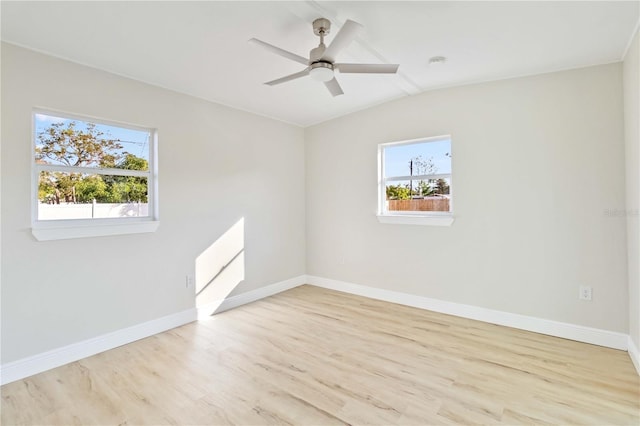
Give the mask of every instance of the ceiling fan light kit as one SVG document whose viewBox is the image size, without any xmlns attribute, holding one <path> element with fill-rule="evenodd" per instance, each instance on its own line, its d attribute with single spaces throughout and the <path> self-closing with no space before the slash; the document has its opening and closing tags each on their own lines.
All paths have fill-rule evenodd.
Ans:
<svg viewBox="0 0 640 426">
<path fill-rule="evenodd" d="M 316 80 L 324 82 L 331 80 L 334 76 L 334 69 L 332 64 L 324 62 L 317 62 L 310 65 L 310 69 L 309 74 Z"/>
<path fill-rule="evenodd" d="M 312 24 L 314 34 L 320 37 L 320 42 L 319 46 L 311 50 L 308 59 L 265 42 L 254 38 L 250 39 L 249 42 L 256 44 L 276 54 L 307 66 L 304 70 L 278 79 L 264 83 L 271 86 L 303 77 L 310 76 L 315 80 L 322 81 L 333 96 L 338 96 L 344 93 L 334 74 L 336 69 L 341 73 L 360 73 L 393 74 L 397 72 L 399 64 L 343 64 L 334 62 L 337 55 L 355 39 L 363 26 L 354 21 L 347 20 L 341 29 L 337 33 L 327 48 L 324 43 L 324 37 L 330 33 L 331 23 L 327 18 L 317 18 Z"/>
</svg>

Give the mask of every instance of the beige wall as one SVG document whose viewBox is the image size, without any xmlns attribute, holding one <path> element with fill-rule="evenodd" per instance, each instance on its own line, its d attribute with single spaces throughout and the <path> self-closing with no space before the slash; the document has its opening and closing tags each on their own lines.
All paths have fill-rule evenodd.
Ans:
<svg viewBox="0 0 640 426">
<path fill-rule="evenodd" d="M 194 288 L 185 289 L 185 275 L 195 272 L 195 259 L 240 219 L 244 217 L 244 282 L 234 293 L 240 293 L 305 273 L 304 206 L 304 154 L 303 131 L 299 128 L 11 46 L 2 44 L 2 364 L 194 307 Z M 159 172 L 160 228 L 156 233 L 44 242 L 36 242 L 30 232 L 31 111 L 34 106 L 158 128 L 159 137 Z"/>
<path fill-rule="evenodd" d="M 640 252 L 639 248 L 640 244 L 639 210 L 640 206 L 640 125 L 639 121 L 640 113 L 640 45 L 638 32 L 635 37 L 626 55 L 623 68 L 624 96 L 625 143 L 626 155 L 627 227 L 628 261 L 629 289 L 629 332 L 636 348 L 640 348 Z"/>
<path fill-rule="evenodd" d="M 620 332 L 628 332 L 625 220 L 618 214 L 625 209 L 624 178 L 624 153 L 621 63 L 543 75 L 439 90 L 391 102 L 306 129 L 307 274 L 460 303 Z M 445 134 L 452 134 L 454 204 L 456 220 L 451 227 L 437 227 L 381 224 L 376 220 L 377 186 L 377 144 Z M 593 302 L 578 301 L 579 284 L 593 286 Z"/>
</svg>

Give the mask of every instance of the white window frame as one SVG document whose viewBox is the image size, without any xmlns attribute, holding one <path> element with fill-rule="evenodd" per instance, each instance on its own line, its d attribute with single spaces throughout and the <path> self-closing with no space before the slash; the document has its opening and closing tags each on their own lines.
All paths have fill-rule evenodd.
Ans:
<svg viewBox="0 0 640 426">
<path fill-rule="evenodd" d="M 31 162 L 32 181 L 31 188 L 31 214 L 32 234 L 39 241 L 144 233 L 157 231 L 159 225 L 157 151 L 158 140 L 157 129 L 75 114 L 39 108 L 34 108 L 32 113 Z M 36 114 L 47 115 L 67 119 L 147 132 L 150 134 L 149 157 L 148 161 L 149 167 L 148 171 L 92 167 L 81 167 L 36 163 Z M 38 220 L 38 200 L 39 177 L 41 171 L 51 171 L 107 175 L 147 177 L 148 216 L 142 217 L 78 219 Z"/>
<path fill-rule="evenodd" d="M 434 174 L 407 176 L 386 176 L 384 167 L 385 161 L 385 149 L 392 146 L 420 144 L 425 143 L 443 141 L 449 141 L 452 150 L 452 140 L 451 135 L 441 135 L 443 136 L 428 137 L 394 142 L 382 143 L 378 145 L 378 210 L 377 217 L 380 223 L 391 224 L 422 225 L 449 226 L 453 223 L 455 218 L 453 214 L 453 163 L 451 173 L 447 174 Z M 396 211 L 392 212 L 388 211 L 386 201 L 386 189 L 387 183 L 400 181 L 415 180 L 442 179 L 440 178 L 448 178 L 450 187 L 449 194 L 450 212 L 432 212 Z"/>
</svg>

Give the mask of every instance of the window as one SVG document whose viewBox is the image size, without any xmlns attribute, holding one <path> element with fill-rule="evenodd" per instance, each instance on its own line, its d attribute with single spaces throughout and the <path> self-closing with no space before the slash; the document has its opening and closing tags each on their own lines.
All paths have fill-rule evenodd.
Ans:
<svg viewBox="0 0 640 426">
<path fill-rule="evenodd" d="M 398 142 L 379 144 L 379 200 L 378 219 L 384 223 L 449 225 L 453 222 L 452 209 L 452 193 L 451 140 L 450 136 L 441 136 Z"/>
<path fill-rule="evenodd" d="M 60 239 L 156 231 L 158 225 L 155 157 L 156 153 L 156 133 L 153 129 L 112 123 L 36 110 L 33 115 L 33 191 L 32 232 L 38 240 Z"/>
</svg>

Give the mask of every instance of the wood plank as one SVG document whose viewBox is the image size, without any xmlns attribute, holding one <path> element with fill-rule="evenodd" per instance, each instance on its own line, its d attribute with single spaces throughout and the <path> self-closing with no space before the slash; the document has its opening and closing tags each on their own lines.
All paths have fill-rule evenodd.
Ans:
<svg viewBox="0 0 640 426">
<path fill-rule="evenodd" d="M 640 424 L 640 381 L 626 352 L 446 315 L 309 286 L 302 286 L 257 302 L 3 386 L 0 418 L 5 425 L 172 424 L 515 424 Z"/>
</svg>

